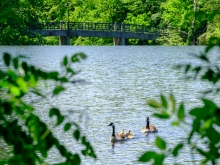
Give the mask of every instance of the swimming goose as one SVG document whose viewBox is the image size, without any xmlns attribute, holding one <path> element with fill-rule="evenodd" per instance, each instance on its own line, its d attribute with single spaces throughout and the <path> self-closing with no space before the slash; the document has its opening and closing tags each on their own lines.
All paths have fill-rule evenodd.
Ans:
<svg viewBox="0 0 220 165">
<path fill-rule="evenodd" d="M 125 132 L 124 131 L 124 127 L 121 132 L 118 134 L 124 134 Z"/>
<path fill-rule="evenodd" d="M 146 126 L 143 127 L 141 131 L 143 133 L 153 133 L 158 132 L 157 128 L 153 125 L 150 125 L 149 122 L 149 117 L 147 117 L 146 120 Z"/>
<path fill-rule="evenodd" d="M 136 135 L 129 130 L 128 132 L 124 133 L 127 138 L 130 139 L 134 138 L 134 135 Z"/>
<path fill-rule="evenodd" d="M 112 134 L 112 138 L 111 136 L 110 140 L 112 143 L 120 141 L 124 141 L 127 140 L 127 137 L 122 134 L 115 134 L 115 126 L 113 122 L 112 122 L 108 125 L 106 126 L 112 126 L 112 131 L 113 129 Z"/>
</svg>

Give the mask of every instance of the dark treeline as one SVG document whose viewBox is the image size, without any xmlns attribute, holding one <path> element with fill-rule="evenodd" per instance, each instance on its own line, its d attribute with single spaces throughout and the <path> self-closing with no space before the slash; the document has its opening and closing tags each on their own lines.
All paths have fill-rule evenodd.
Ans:
<svg viewBox="0 0 220 165">
<path fill-rule="evenodd" d="M 108 0 L 104 1 L 98 0 L 69 0 L 69 18 L 71 22 L 113 22 L 132 24 L 137 24 L 157 27 L 159 26 L 168 29 L 168 34 L 159 38 L 155 41 L 143 41 L 135 39 L 130 39 L 126 41 L 126 44 L 133 45 L 203 45 L 209 44 L 212 37 L 220 38 L 220 15 L 219 11 L 220 5 L 220 1 L 214 0 L 142 0 Z M 59 43 L 58 37 L 42 37 L 31 33 L 22 28 L 34 24 L 38 22 L 67 21 L 67 9 L 66 4 L 68 0 L 5 0 L 1 0 L 0 9 L 1 9 L 0 18 L 0 35 L 0 45 L 34 45 L 38 44 L 43 45 L 58 45 Z M 80 37 L 71 37 L 71 45 L 112 45 L 113 43 L 112 38 Z"/>
</svg>

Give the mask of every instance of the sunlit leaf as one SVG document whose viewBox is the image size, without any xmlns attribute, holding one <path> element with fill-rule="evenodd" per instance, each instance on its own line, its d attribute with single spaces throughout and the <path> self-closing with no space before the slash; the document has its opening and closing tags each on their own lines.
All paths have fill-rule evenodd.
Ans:
<svg viewBox="0 0 220 165">
<path fill-rule="evenodd" d="M 166 98 L 162 95 L 160 95 L 160 96 L 162 103 L 163 107 L 167 108 L 167 103 Z"/>
<path fill-rule="evenodd" d="M 16 86 L 11 86 L 10 89 L 10 93 L 16 96 L 20 96 L 21 92 L 20 94 L 20 89 Z"/>
<path fill-rule="evenodd" d="M 170 118 L 170 114 L 166 111 L 165 110 L 160 113 L 155 113 L 153 114 L 154 116 L 162 119 L 166 119 Z"/>
<path fill-rule="evenodd" d="M 19 79 L 18 77 L 16 81 L 18 85 L 23 93 L 27 93 L 28 88 L 27 84 L 22 77 L 19 77 Z"/>
<path fill-rule="evenodd" d="M 159 149 L 164 150 L 166 149 L 166 143 L 162 138 L 158 137 L 156 137 L 156 144 Z"/>
<path fill-rule="evenodd" d="M 169 108 L 171 112 L 174 112 L 175 110 L 176 102 L 174 97 L 172 93 L 169 98 Z"/>
<path fill-rule="evenodd" d="M 179 126 L 179 121 L 174 121 L 173 123 L 172 121 L 172 126 Z"/>
<path fill-rule="evenodd" d="M 163 105 L 161 105 L 158 101 L 151 99 L 147 101 L 147 104 L 152 107 L 155 108 L 164 108 Z"/>
</svg>

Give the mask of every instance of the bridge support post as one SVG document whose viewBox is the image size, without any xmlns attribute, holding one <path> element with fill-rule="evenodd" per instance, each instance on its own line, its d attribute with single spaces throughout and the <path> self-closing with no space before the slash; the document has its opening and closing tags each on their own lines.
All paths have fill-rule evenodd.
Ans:
<svg viewBox="0 0 220 165">
<path fill-rule="evenodd" d="M 121 25 L 121 45 L 125 45 L 125 33 L 124 35 L 125 31 L 125 28 L 124 21 Z"/>
<path fill-rule="evenodd" d="M 66 45 L 70 45 L 70 33 L 69 24 L 69 20 L 67 23 L 67 27 L 66 40 Z"/>
<path fill-rule="evenodd" d="M 116 37 L 113 38 L 114 46 L 119 45 L 120 41 L 120 38 Z M 114 25 L 114 31 L 117 31 L 117 22 L 115 22 Z"/>
<path fill-rule="evenodd" d="M 70 45 L 70 37 L 68 36 L 66 36 L 66 45 Z"/>
<path fill-rule="evenodd" d="M 59 45 L 64 45 L 65 43 L 65 36 L 59 36 Z M 64 22 L 60 21 L 60 30 L 62 30 L 62 27 L 63 23 Z"/>
<path fill-rule="evenodd" d="M 65 36 L 59 36 L 59 45 L 64 45 L 65 43 Z"/>
</svg>

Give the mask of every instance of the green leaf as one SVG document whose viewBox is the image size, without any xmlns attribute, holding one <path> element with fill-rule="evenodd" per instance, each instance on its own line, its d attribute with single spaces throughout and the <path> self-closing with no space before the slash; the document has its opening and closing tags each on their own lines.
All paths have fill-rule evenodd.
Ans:
<svg viewBox="0 0 220 165">
<path fill-rule="evenodd" d="M 202 115 L 203 108 L 195 108 L 191 110 L 190 110 L 189 114 L 193 116 L 198 116 Z"/>
<path fill-rule="evenodd" d="M 63 65 L 66 66 L 67 66 L 68 62 L 68 57 L 66 55 L 63 60 Z"/>
<path fill-rule="evenodd" d="M 56 125 L 57 125 L 61 124 L 64 120 L 64 116 L 62 116 L 59 110 L 60 109 L 55 108 L 51 108 L 49 114 L 50 117 L 53 117 L 55 114 L 57 117 L 57 121 Z"/>
<path fill-rule="evenodd" d="M 82 59 L 86 59 L 88 57 L 83 53 L 78 53 L 78 54 Z"/>
<path fill-rule="evenodd" d="M 80 165 L 81 164 L 81 160 L 79 155 L 78 154 L 74 154 L 74 156 L 75 157 L 71 158 L 71 163 L 69 164 Z"/>
<path fill-rule="evenodd" d="M 71 124 L 70 123 L 66 123 L 64 127 L 64 131 L 66 132 L 67 131 L 71 128 Z"/>
<path fill-rule="evenodd" d="M 61 155 L 65 157 L 66 157 L 68 152 L 67 151 L 66 149 L 63 145 L 59 145 L 58 147 L 58 151 L 59 150 Z"/>
<path fill-rule="evenodd" d="M 199 148 L 196 148 L 198 152 L 202 155 L 206 157 L 208 157 L 209 153 L 206 152 Z"/>
<path fill-rule="evenodd" d="M 156 137 L 156 144 L 159 149 L 164 150 L 166 149 L 166 143 L 162 138 L 158 137 Z"/>
<path fill-rule="evenodd" d="M 183 147 L 183 143 L 178 144 L 175 148 L 174 148 L 172 152 L 173 156 L 175 156 L 175 158 L 178 154 L 179 150 Z"/>
<path fill-rule="evenodd" d="M 14 58 L 13 61 L 13 65 L 15 69 L 18 69 L 18 64 L 19 62 L 17 58 Z"/>
<path fill-rule="evenodd" d="M 74 70 L 71 68 L 66 68 L 66 70 L 68 73 L 75 74 Z"/>
<path fill-rule="evenodd" d="M 55 125 L 57 125 L 61 124 L 64 120 L 65 119 L 64 116 L 61 115 L 56 117 L 59 118 L 57 120 L 57 124 Z"/>
<path fill-rule="evenodd" d="M 182 103 L 179 108 L 179 109 L 177 113 L 178 118 L 181 122 L 184 118 L 185 116 L 184 104 Z"/>
<path fill-rule="evenodd" d="M 185 73 L 187 73 L 191 67 L 191 65 L 189 64 L 185 66 Z"/>
<path fill-rule="evenodd" d="M 80 61 L 77 54 L 76 54 L 71 57 L 71 61 L 75 63 L 76 62 L 80 62 Z"/>
<path fill-rule="evenodd" d="M 59 114 L 60 116 L 60 112 L 59 109 L 55 108 L 51 108 L 49 114 L 50 117 L 54 117 L 52 116 Z"/>
<path fill-rule="evenodd" d="M 146 152 L 140 157 L 138 161 L 143 162 L 147 162 L 151 160 L 151 159 L 155 159 L 154 158 L 156 154 L 156 153 L 152 151 L 147 151 L 149 152 Z"/>
<path fill-rule="evenodd" d="M 15 96 L 20 96 L 21 92 L 20 94 L 20 89 L 16 86 L 11 86 L 10 89 L 10 93 Z"/>
<path fill-rule="evenodd" d="M 165 157 L 165 155 L 163 154 L 156 154 L 154 160 L 154 165 L 163 165 L 163 161 Z"/>
<path fill-rule="evenodd" d="M 75 130 L 73 134 L 74 138 L 78 141 L 80 137 L 80 132 L 77 128 L 77 130 Z"/>
<path fill-rule="evenodd" d="M 180 122 L 179 124 L 179 121 L 174 121 L 173 123 L 172 121 L 172 126 L 179 126 Z"/>
<path fill-rule="evenodd" d="M 49 72 L 48 77 L 49 75 L 49 78 L 56 80 L 58 80 L 59 73 L 57 72 Z"/>
<path fill-rule="evenodd" d="M 214 112 L 214 109 L 215 111 L 218 107 L 213 101 L 206 99 L 203 98 L 202 100 L 207 110 L 208 109 L 212 111 L 210 112 Z"/>
<path fill-rule="evenodd" d="M 12 114 L 12 105 L 8 102 L 4 102 L 3 105 L 5 114 L 10 115 Z"/>
<path fill-rule="evenodd" d="M 150 106 L 154 108 L 164 108 L 164 106 L 160 104 L 160 103 L 153 99 L 151 99 L 147 101 L 147 104 Z"/>
<path fill-rule="evenodd" d="M 175 106 L 176 102 L 174 96 L 171 94 L 169 98 L 169 107 L 171 112 L 175 112 L 175 108 L 176 104 Z"/>
<path fill-rule="evenodd" d="M 62 86 L 58 86 L 54 89 L 53 94 L 53 95 L 57 95 L 61 92 L 65 90 L 66 89 Z"/>
<path fill-rule="evenodd" d="M 160 95 L 160 96 L 162 103 L 163 107 L 167 108 L 167 103 L 166 98 L 162 95 Z"/>
<path fill-rule="evenodd" d="M 170 118 L 170 116 L 167 111 L 164 110 L 160 113 L 155 113 L 153 114 L 154 116 L 162 119 L 166 119 Z"/>
<path fill-rule="evenodd" d="M 11 57 L 8 53 L 4 53 L 4 57 L 2 58 L 4 58 L 4 62 L 6 66 L 9 66 L 10 64 Z"/>
<path fill-rule="evenodd" d="M 28 88 L 27 84 L 22 77 L 19 77 L 19 79 L 18 77 L 16 81 L 18 85 L 23 93 L 27 93 Z"/>
<path fill-rule="evenodd" d="M 22 67 L 26 74 L 27 74 L 28 70 L 28 66 L 26 62 L 22 62 Z"/>
</svg>

